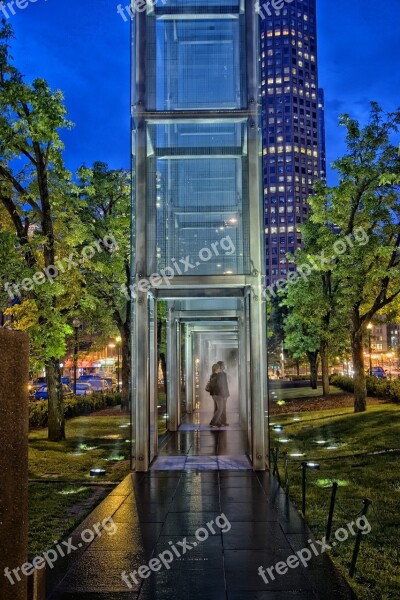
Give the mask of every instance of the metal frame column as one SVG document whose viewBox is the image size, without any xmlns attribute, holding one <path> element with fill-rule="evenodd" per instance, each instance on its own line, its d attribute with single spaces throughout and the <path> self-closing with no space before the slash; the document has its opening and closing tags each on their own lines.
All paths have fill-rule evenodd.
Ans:
<svg viewBox="0 0 400 600">
<path fill-rule="evenodd" d="M 168 406 L 169 428 L 170 431 L 177 431 L 179 426 L 179 410 L 178 403 L 179 397 L 178 370 L 177 357 L 178 359 L 177 344 L 177 334 L 175 312 L 173 307 L 168 307 L 167 334 L 167 390 Z"/>
<path fill-rule="evenodd" d="M 149 437 L 150 462 L 154 459 L 158 452 L 158 411 L 157 407 L 158 401 L 158 375 L 157 352 L 157 300 L 151 295 L 149 303 L 150 328 L 149 343 L 149 360 L 150 370 L 149 393 L 150 397 L 149 408 L 149 426 L 150 428 Z"/>
<path fill-rule="evenodd" d="M 250 325 L 251 331 L 250 354 L 250 372 L 252 408 L 252 462 L 254 470 L 265 470 L 268 453 L 266 445 L 265 426 L 266 395 L 267 391 L 266 362 L 266 322 L 265 305 L 262 301 L 262 275 L 265 271 L 264 237 L 263 233 L 264 225 L 261 178 L 260 125 L 259 86 L 259 46 L 258 17 L 251 2 L 246 2 L 246 31 L 248 103 L 250 114 L 248 121 L 248 155 L 249 177 L 249 198 L 250 220 L 252 227 L 258 234 L 251 236 L 251 254 L 253 262 L 250 303 Z"/>
<path fill-rule="evenodd" d="M 186 410 L 188 414 L 192 414 L 193 410 L 193 395 L 194 391 L 193 376 L 194 371 L 193 366 L 193 344 L 192 339 L 193 335 L 191 326 L 187 324 L 185 334 L 185 352 L 186 388 Z"/>
</svg>

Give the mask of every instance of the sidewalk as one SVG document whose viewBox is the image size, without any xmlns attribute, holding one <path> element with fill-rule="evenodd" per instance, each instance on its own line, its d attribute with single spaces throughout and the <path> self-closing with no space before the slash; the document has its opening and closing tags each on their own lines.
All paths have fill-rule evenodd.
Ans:
<svg viewBox="0 0 400 600">
<path fill-rule="evenodd" d="M 183 472 L 154 471 L 149 474 L 131 474 L 106 498 L 74 533 L 74 539 L 79 541 L 80 531 L 111 515 L 118 529 L 114 536 L 104 535 L 97 538 L 88 546 L 57 562 L 54 570 L 48 573 L 48 600 L 281 600 L 348 600 L 356 598 L 326 555 L 313 558 L 306 569 L 300 565 L 266 584 L 258 573 L 258 566 L 268 568 L 309 544 L 310 533 L 304 522 L 270 474 L 228 470 L 222 471 Z M 178 542 L 187 536 L 187 543 L 193 543 L 195 531 L 218 517 L 223 512 L 231 525 L 231 529 L 225 533 L 220 529 L 179 558 L 174 559 L 169 570 L 163 568 L 146 579 L 141 579 L 129 589 L 121 578 L 121 573 L 134 571 L 165 550 L 171 550 L 171 543 L 180 548 Z"/>
</svg>

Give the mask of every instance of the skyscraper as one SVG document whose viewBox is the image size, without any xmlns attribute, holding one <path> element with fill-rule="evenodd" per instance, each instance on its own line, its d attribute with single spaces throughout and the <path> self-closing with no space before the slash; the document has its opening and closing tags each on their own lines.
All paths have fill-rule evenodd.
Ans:
<svg viewBox="0 0 400 600">
<path fill-rule="evenodd" d="M 290 1 L 275 3 L 280 6 L 280 10 L 274 10 L 270 2 L 260 3 L 258 8 L 261 24 L 261 84 L 263 125 L 263 171 L 265 214 L 265 229 L 267 286 L 284 277 L 295 268 L 287 257 L 288 253 L 293 254 L 301 245 L 300 224 L 307 218 L 309 211 L 307 199 L 313 192 L 313 186 L 316 180 L 325 178 L 325 159 L 323 91 L 318 88 L 316 12 L 316 0 L 295 0 Z"/>
</svg>

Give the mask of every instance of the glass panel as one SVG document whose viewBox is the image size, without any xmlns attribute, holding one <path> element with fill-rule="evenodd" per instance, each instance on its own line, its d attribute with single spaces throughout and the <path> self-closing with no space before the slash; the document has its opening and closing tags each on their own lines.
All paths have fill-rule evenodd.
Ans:
<svg viewBox="0 0 400 600">
<path fill-rule="evenodd" d="M 233 13 L 243 12 L 243 0 L 161 0 L 161 2 L 157 2 L 155 9 L 157 13 L 165 14 L 169 12 L 171 8 L 178 9 L 185 12 L 202 11 L 212 11 L 212 9 L 218 9 L 218 12 L 225 12 L 229 10 Z"/>
<path fill-rule="evenodd" d="M 213 15 L 194 15 L 185 13 L 168 19 L 148 17 L 148 39 L 147 80 L 148 108 L 153 110 L 222 109 L 236 109 L 244 106 L 245 72 L 244 17 L 218 14 L 217 18 Z"/>
<path fill-rule="evenodd" d="M 188 123 L 160 123 L 148 125 L 148 211 L 149 217 L 148 254 L 153 263 L 147 267 L 158 272 L 167 267 L 173 268 L 177 275 L 242 274 L 249 272 L 249 240 L 247 215 L 248 207 L 246 174 L 247 164 L 246 123 L 242 120 L 228 122 Z M 180 262 L 190 255 L 190 264 Z M 158 250 L 154 258 L 154 247 Z"/>
</svg>

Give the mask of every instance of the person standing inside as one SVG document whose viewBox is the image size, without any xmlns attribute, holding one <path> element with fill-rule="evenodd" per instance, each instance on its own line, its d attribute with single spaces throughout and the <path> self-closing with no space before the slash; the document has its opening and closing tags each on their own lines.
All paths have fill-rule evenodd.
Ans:
<svg viewBox="0 0 400 600">
<path fill-rule="evenodd" d="M 227 400 L 230 395 L 229 390 L 227 378 L 225 371 L 225 365 L 223 361 L 218 361 L 219 372 L 217 374 L 217 383 L 219 396 L 221 400 L 222 406 L 222 411 L 220 419 L 221 421 L 221 426 L 228 426 L 226 412 Z"/>
<path fill-rule="evenodd" d="M 219 395 L 218 379 L 218 375 L 221 370 L 217 363 L 212 366 L 212 373 L 209 381 L 206 387 L 206 391 L 208 391 L 212 397 L 214 402 L 214 414 L 212 418 L 210 423 L 210 427 L 221 427 L 221 417 L 223 409 L 223 404 L 222 400 Z"/>
</svg>

